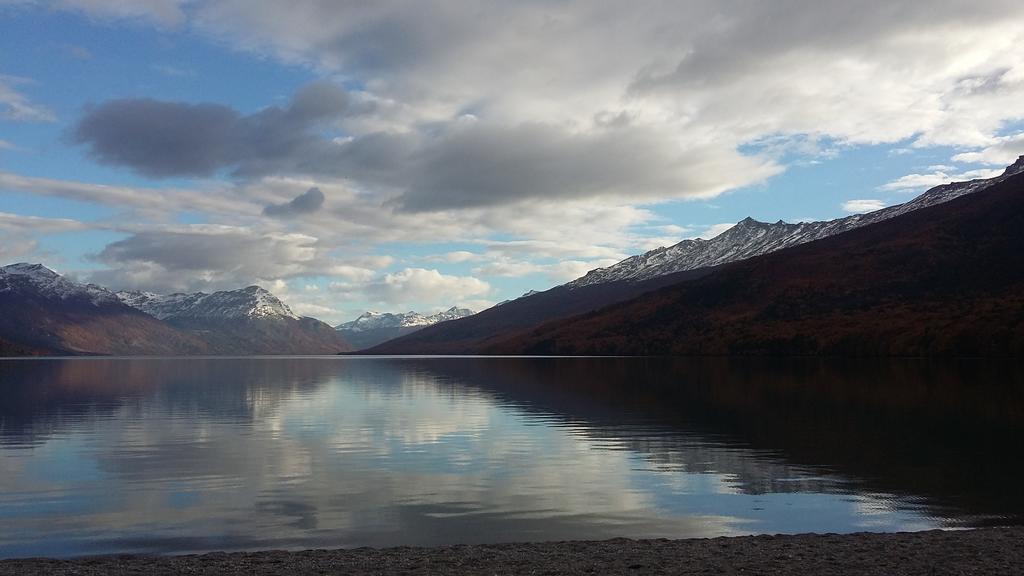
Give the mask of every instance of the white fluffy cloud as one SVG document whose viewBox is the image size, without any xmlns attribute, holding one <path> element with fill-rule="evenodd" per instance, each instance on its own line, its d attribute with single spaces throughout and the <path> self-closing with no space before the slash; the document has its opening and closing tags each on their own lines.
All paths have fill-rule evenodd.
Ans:
<svg viewBox="0 0 1024 576">
<path fill-rule="evenodd" d="M 1024 154 L 1024 133 L 1018 133 L 1008 136 L 994 138 L 986 148 L 975 151 L 957 154 L 952 159 L 958 162 L 975 163 L 1004 166 L 1013 163 L 1016 159 Z"/>
<path fill-rule="evenodd" d="M 949 167 L 933 166 L 939 169 L 926 173 L 917 173 L 906 175 L 881 186 L 882 190 L 906 192 L 913 192 L 957 181 L 962 181 L 995 177 L 1002 173 L 1004 169 L 977 169 L 952 174 L 942 169 Z"/>
<path fill-rule="evenodd" d="M 386 274 L 368 287 L 372 298 L 380 302 L 394 304 L 430 301 L 459 303 L 467 300 L 485 296 L 491 292 L 491 286 L 486 282 L 471 276 L 445 275 L 435 269 L 407 268 L 398 272 Z"/>
<path fill-rule="evenodd" d="M 729 128 L 727 139 L 782 133 L 824 134 L 855 142 L 894 141 L 915 136 L 920 142 L 983 142 L 1005 120 L 1022 116 L 1010 103 L 1021 94 L 1022 16 L 1012 0 L 965 3 L 953 0 L 924 3 L 909 0 L 855 5 L 837 0 L 753 4 L 739 0 L 623 3 L 585 0 L 550 3 L 480 2 L 472 8 L 453 0 L 431 0 L 411 9 L 408 3 L 307 0 L 282 5 L 270 0 L 215 0 L 201 4 L 194 13 L 197 26 L 246 48 L 365 79 L 374 91 L 415 107 L 423 120 L 450 117 L 472 103 L 473 115 L 506 121 L 561 119 L 580 124 L 650 124 L 666 121 L 686 130 L 687 139 L 710 137 L 715 129 Z"/>
<path fill-rule="evenodd" d="M 728 222 L 726 223 L 718 223 L 710 226 L 696 235 L 694 238 L 711 239 L 719 235 L 729 229 L 736 225 L 732 222 Z"/>
<path fill-rule="evenodd" d="M 884 201 L 876 199 L 854 199 L 843 202 L 841 206 L 844 211 L 851 213 L 865 213 L 879 210 L 885 207 L 886 205 Z"/>
<path fill-rule="evenodd" d="M 769 158 L 738 152 L 744 144 L 829 139 L 848 145 L 911 140 L 915 146 L 947 145 L 982 148 L 993 145 L 1005 123 L 1024 118 L 1018 103 L 1024 95 L 1024 18 L 1013 1 L 919 3 L 907 0 L 855 6 L 836 0 L 752 4 L 738 0 L 695 0 L 666 4 L 570 0 L 556 4 L 481 2 L 469 7 L 453 0 L 430 0 L 424 3 L 297 0 L 286 5 L 268 0 L 204 0 L 179 13 L 196 29 L 250 50 L 361 81 L 371 112 L 338 117 L 346 137 L 320 141 L 303 139 L 274 162 L 232 156 L 230 167 L 341 176 L 365 191 L 392 197 L 393 206 L 415 211 L 501 205 L 526 199 L 606 197 L 634 203 L 710 196 L 767 179 L 782 168 Z M 156 17 L 178 2 L 154 2 L 150 10 Z M 166 102 L 161 109 L 181 114 L 181 106 Z M 157 157 L 174 163 L 173 155 Z"/>
</svg>

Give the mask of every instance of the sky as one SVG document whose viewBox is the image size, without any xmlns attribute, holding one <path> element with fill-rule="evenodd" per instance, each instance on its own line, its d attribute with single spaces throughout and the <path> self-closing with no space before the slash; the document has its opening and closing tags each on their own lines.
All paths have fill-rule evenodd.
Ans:
<svg viewBox="0 0 1024 576">
<path fill-rule="evenodd" d="M 830 219 L 904 202 L 933 185 L 998 174 L 1024 152 L 1024 12 L 1015 1 L 655 0 L 388 1 L 334 0 L 0 0 L 0 263 L 40 262 L 82 281 L 162 293 L 230 289 L 256 284 L 275 292 L 297 312 L 337 324 L 368 310 L 433 312 L 456 304 L 479 310 L 531 290 L 544 290 L 636 253 L 695 237 L 709 238 L 747 216 L 768 222 Z"/>
</svg>

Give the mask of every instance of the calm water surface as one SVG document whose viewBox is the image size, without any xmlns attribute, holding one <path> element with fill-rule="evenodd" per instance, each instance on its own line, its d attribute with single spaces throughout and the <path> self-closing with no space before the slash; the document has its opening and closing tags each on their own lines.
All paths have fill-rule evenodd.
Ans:
<svg viewBox="0 0 1024 576">
<path fill-rule="evenodd" d="M 409 545 L 618 537 L 693 537 L 757 533 L 883 531 L 1021 523 L 1024 518 L 1020 441 L 1024 436 L 1024 373 L 1016 366 L 984 362 L 677 361 L 641 359 L 247 358 L 243 359 L 128 359 L 0 360 L 0 557 L 138 552 L 182 553 L 208 550 Z"/>
</svg>

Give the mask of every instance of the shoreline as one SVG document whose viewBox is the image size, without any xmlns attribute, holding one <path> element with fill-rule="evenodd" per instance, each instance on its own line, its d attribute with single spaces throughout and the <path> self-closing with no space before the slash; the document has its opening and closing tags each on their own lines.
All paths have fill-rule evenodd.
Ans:
<svg viewBox="0 0 1024 576">
<path fill-rule="evenodd" d="M 217 552 L 195 555 L 169 556 L 126 555 L 61 559 L 0 559 L 0 576 L 30 574 L 82 575 L 103 574 L 399 574 L 764 574 L 773 576 L 802 575 L 988 575 L 1024 573 L 1024 527 L 1016 527 L 889 533 L 766 535 L 677 540 L 634 540 L 622 538 L 610 540 L 414 547 L 370 548 L 295 551 Z"/>
</svg>

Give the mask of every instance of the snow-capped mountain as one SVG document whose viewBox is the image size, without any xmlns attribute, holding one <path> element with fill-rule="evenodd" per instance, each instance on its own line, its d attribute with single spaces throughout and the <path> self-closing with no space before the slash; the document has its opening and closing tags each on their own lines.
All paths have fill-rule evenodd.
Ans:
<svg viewBox="0 0 1024 576">
<path fill-rule="evenodd" d="M 367 312 L 352 321 L 338 325 L 335 330 L 340 334 L 357 349 L 365 349 L 398 337 L 403 336 L 436 324 L 473 315 L 474 311 L 453 306 L 447 310 L 430 315 L 425 315 L 412 311 L 405 313 L 391 313 Z"/>
<path fill-rule="evenodd" d="M 868 213 L 855 215 L 828 221 L 793 223 L 782 222 L 768 223 L 747 218 L 712 239 L 687 239 L 669 247 L 663 247 L 629 258 L 609 267 L 592 270 L 582 277 L 565 285 L 570 289 L 622 280 L 636 282 L 678 272 L 713 266 L 746 259 L 841 233 L 898 216 L 905 213 L 946 202 L 958 197 L 983 190 L 1024 171 L 1024 155 L 997 177 L 946 184 L 931 189 L 909 202 Z"/>
<path fill-rule="evenodd" d="M 42 264 L 18 263 L 0 267 L 0 292 L 10 292 L 20 287 L 33 289 L 38 295 L 60 301 L 68 301 L 72 300 L 97 306 L 107 305 L 118 302 L 117 296 L 106 288 L 93 284 L 86 284 L 75 282 L 64 277 Z"/>
<path fill-rule="evenodd" d="M 149 292 L 129 291 L 118 292 L 116 296 L 124 303 L 162 320 L 191 318 L 214 319 L 236 319 L 283 318 L 300 319 L 289 307 L 273 294 L 266 290 L 257 286 L 250 286 L 245 288 L 231 291 L 220 291 L 209 294 L 203 292 L 162 295 Z"/>
<path fill-rule="evenodd" d="M 471 310 L 454 306 L 446 310 L 429 316 L 412 311 L 405 313 L 384 313 L 369 311 L 361 315 L 352 321 L 338 325 L 336 329 L 341 331 L 360 332 L 390 328 L 413 328 L 429 326 L 441 322 L 469 316 L 475 313 Z"/>
<path fill-rule="evenodd" d="M 190 354 L 209 353 L 206 343 L 122 303 L 114 293 L 100 286 L 73 281 L 40 264 L 19 263 L 0 267 L 0 345 L 0 354 Z"/>
<path fill-rule="evenodd" d="M 242 289 L 218 292 L 162 295 L 146 292 L 120 292 L 116 294 L 122 302 L 188 333 L 201 337 L 218 353 L 229 354 L 332 354 L 352 349 L 344 337 L 328 325 L 313 318 L 299 316 L 271 292 L 257 286 L 250 286 Z"/>
<path fill-rule="evenodd" d="M 335 329 L 340 331 L 363 332 L 387 328 L 394 328 L 418 326 L 426 325 L 424 316 L 412 311 L 405 313 L 384 313 L 373 311 L 367 311 L 351 321 L 337 325 Z"/>
<path fill-rule="evenodd" d="M 299 317 L 273 294 L 256 286 L 224 292 L 162 295 L 143 292 L 113 292 L 99 285 L 75 282 L 40 264 L 19 263 L 0 267 L 0 354 L 180 355 L 199 354 L 334 354 L 352 349 L 341 334 L 319 320 Z"/>
<path fill-rule="evenodd" d="M 469 316 L 474 314 L 474 311 L 466 308 L 460 308 L 453 306 L 453 307 L 426 317 L 427 325 L 431 325 L 443 322 L 457 319 Z"/>
</svg>

